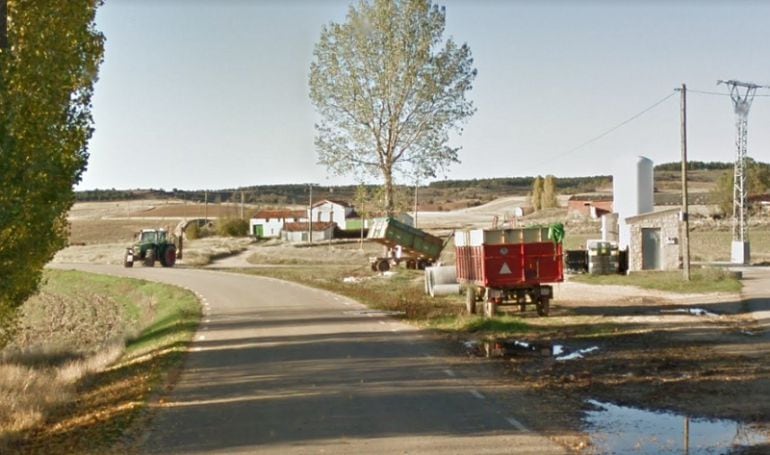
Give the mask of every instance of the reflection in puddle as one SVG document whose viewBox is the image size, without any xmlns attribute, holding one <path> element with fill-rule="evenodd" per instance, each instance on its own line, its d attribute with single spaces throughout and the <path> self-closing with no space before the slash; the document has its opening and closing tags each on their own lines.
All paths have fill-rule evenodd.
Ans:
<svg viewBox="0 0 770 455">
<path fill-rule="evenodd" d="M 598 453 L 617 454 L 625 453 L 644 454 L 681 453 L 694 454 L 722 454 L 739 447 L 746 447 L 770 442 L 767 433 L 734 421 L 722 420 L 690 419 L 680 415 L 647 411 L 590 400 L 588 402 L 599 410 L 587 411 L 585 420 L 594 447 Z"/>
<path fill-rule="evenodd" d="M 563 345 L 547 343 L 535 343 L 516 340 L 494 340 L 490 341 L 467 341 L 463 343 L 464 346 L 469 355 L 473 355 L 490 358 L 501 357 L 529 356 L 552 357 L 559 361 L 566 361 L 570 360 L 583 359 L 585 355 L 599 350 L 599 346 L 594 346 L 589 348 L 573 351 Z"/>
</svg>

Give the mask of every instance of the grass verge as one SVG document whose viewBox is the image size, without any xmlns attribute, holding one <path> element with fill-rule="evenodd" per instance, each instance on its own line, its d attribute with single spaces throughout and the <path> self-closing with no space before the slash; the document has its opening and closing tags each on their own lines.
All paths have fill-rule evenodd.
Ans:
<svg viewBox="0 0 770 455">
<path fill-rule="evenodd" d="M 294 267 L 243 269 L 239 272 L 291 281 L 326 290 L 354 299 L 370 308 L 393 312 L 395 317 L 419 326 L 450 333 L 499 334 L 525 333 L 538 329 L 522 318 L 506 315 L 490 319 L 485 319 L 479 316 L 468 316 L 465 312 L 464 297 L 459 295 L 430 297 L 424 293 L 424 272 L 399 268 L 390 276 L 377 275 L 371 272 L 367 266 L 298 266 Z M 344 278 L 354 278 L 353 282 L 345 282 Z"/>
<path fill-rule="evenodd" d="M 4 350 L 0 370 L 0 453 L 12 448 L 15 453 L 90 453 L 123 452 L 130 443 L 132 431 L 141 427 L 147 403 L 152 394 L 160 392 L 182 365 L 186 348 L 197 327 L 200 316 L 199 303 L 193 294 L 180 288 L 144 281 L 67 271 L 46 271 L 46 281 L 41 293 L 23 305 L 22 330 L 17 339 Z"/>
<path fill-rule="evenodd" d="M 572 281 L 597 285 L 617 285 L 634 286 L 646 289 L 652 289 L 670 292 L 681 293 L 739 292 L 741 288 L 741 281 L 728 271 L 717 269 L 697 269 L 692 271 L 690 281 L 684 281 L 681 271 L 665 271 L 637 272 L 627 275 L 578 275 L 571 278 Z"/>
</svg>

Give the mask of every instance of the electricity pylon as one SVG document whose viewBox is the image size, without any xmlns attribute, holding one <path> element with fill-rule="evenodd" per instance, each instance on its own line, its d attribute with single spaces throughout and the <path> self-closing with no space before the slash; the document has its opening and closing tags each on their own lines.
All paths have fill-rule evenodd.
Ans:
<svg viewBox="0 0 770 455">
<path fill-rule="evenodd" d="M 724 81 L 720 79 L 716 84 L 726 84 L 730 89 L 730 95 L 734 105 L 734 111 L 736 115 L 736 146 L 737 152 L 734 170 L 732 236 L 731 262 L 738 264 L 748 264 L 750 259 L 750 249 L 748 237 L 747 187 L 746 183 L 747 171 L 746 167 L 747 145 L 747 120 L 749 111 L 757 89 L 765 86 L 733 80 Z"/>
</svg>

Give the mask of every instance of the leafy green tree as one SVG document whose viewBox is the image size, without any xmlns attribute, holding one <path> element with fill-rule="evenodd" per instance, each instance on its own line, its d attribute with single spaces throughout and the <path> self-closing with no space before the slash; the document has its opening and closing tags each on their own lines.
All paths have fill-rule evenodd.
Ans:
<svg viewBox="0 0 770 455">
<path fill-rule="evenodd" d="M 246 237 L 249 233 L 249 222 L 246 220 L 238 218 L 219 218 L 217 231 L 219 235 L 229 237 Z"/>
<path fill-rule="evenodd" d="M 534 210 L 537 211 L 541 210 L 543 207 L 542 202 L 542 198 L 544 191 L 544 182 L 541 176 L 537 176 L 533 182 L 531 196 L 531 204 Z"/>
<path fill-rule="evenodd" d="M 372 191 L 364 184 L 361 184 L 356 187 L 354 197 L 354 206 L 357 214 L 361 217 L 362 221 L 368 219 L 375 210 Z"/>
<path fill-rule="evenodd" d="M 475 112 L 472 102 L 466 98 L 476 74 L 470 49 L 466 44 L 458 45 L 451 39 L 443 40 L 446 9 L 433 4 L 428 0 L 361 0 L 350 7 L 344 24 L 332 23 L 322 29 L 320 39 L 315 47 L 309 80 L 311 100 L 322 118 L 316 126 L 316 144 L 320 163 L 336 174 L 349 174 L 382 178 L 385 192 L 385 210 L 389 215 L 395 212 L 394 181 L 395 176 L 427 177 L 434 176 L 452 163 L 459 162 L 458 149 L 447 145 L 450 131 L 461 130 L 462 123 Z"/>
<path fill-rule="evenodd" d="M 541 208 L 545 209 L 548 208 L 554 208 L 558 207 L 557 195 L 556 190 L 556 178 L 552 175 L 546 175 L 543 185 L 543 191 L 541 197 Z"/>
<path fill-rule="evenodd" d="M 755 195 L 764 194 L 770 186 L 770 165 L 747 158 L 746 167 L 746 187 L 748 195 Z M 731 216 L 733 212 L 734 169 L 731 169 L 721 174 L 716 183 L 715 187 L 712 191 L 712 196 L 718 208 L 719 212 L 725 215 Z"/>
<path fill-rule="evenodd" d="M 3 186 L 0 199 L 0 346 L 12 335 L 15 311 L 38 287 L 44 266 L 67 242 L 68 228 L 66 215 L 74 200 L 73 185 L 79 181 L 88 159 L 87 143 L 92 133 L 91 101 L 93 88 L 102 58 L 104 38 L 94 27 L 94 17 L 101 0 L 1 0 L 0 10 L 7 8 L 7 29 L 0 20 L 0 146 L 0 180 Z"/>
</svg>

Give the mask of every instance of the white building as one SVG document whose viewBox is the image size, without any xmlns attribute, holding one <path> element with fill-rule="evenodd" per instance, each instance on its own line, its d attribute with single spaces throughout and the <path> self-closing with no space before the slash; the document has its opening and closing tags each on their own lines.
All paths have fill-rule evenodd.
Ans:
<svg viewBox="0 0 770 455">
<path fill-rule="evenodd" d="M 355 216 L 353 207 L 346 203 L 341 201 L 323 200 L 313 204 L 311 211 L 311 217 L 314 223 L 319 222 L 336 223 L 339 228 L 343 230 L 347 230 L 347 219 Z"/>
<path fill-rule="evenodd" d="M 286 223 L 308 222 L 306 210 L 264 210 L 256 213 L 250 220 L 250 234 L 258 238 L 279 238 Z"/>
<path fill-rule="evenodd" d="M 309 223 L 305 220 L 304 222 L 286 223 L 283 227 L 281 234 L 281 238 L 288 242 L 306 242 L 310 241 L 309 234 Z M 330 222 L 313 222 L 312 227 L 312 241 L 315 242 L 327 240 L 332 240 L 335 227 L 335 224 Z"/>
</svg>

